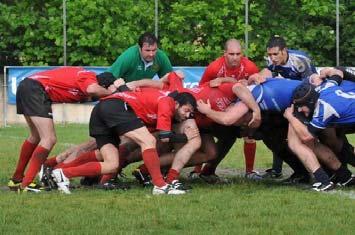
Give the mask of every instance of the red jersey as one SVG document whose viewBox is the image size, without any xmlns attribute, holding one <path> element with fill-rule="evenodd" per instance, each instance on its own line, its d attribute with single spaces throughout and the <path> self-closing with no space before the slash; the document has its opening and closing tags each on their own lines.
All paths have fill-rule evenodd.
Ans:
<svg viewBox="0 0 355 235">
<path fill-rule="evenodd" d="M 235 68 L 227 68 L 227 67 L 224 56 L 218 58 L 214 61 L 208 65 L 199 83 L 201 85 L 202 85 L 218 77 L 232 77 L 238 80 L 246 79 L 251 75 L 259 72 L 259 70 L 257 66 L 251 61 L 246 57 L 242 57 L 240 62 L 240 66 L 239 66 Z"/>
<path fill-rule="evenodd" d="M 175 109 L 175 102 L 173 98 L 168 96 L 171 91 L 166 91 L 160 90 L 153 88 L 143 88 L 139 91 L 130 91 L 115 93 L 102 99 L 102 100 L 111 99 L 119 99 L 125 101 L 132 108 L 135 113 L 146 125 L 150 130 L 154 129 L 167 131 L 171 131 L 172 122 L 174 117 Z"/>
<path fill-rule="evenodd" d="M 209 87 L 209 84 L 202 85 L 194 88 L 184 88 L 183 83 L 180 77 L 179 77 L 174 73 L 170 73 L 168 77 L 168 83 L 164 85 L 164 89 L 171 91 L 177 90 L 179 92 L 187 92 L 193 95 L 196 100 L 202 100 L 205 102 L 210 101 L 211 107 L 213 110 L 220 111 L 224 111 L 232 102 L 236 100 L 237 96 L 234 93 L 232 89 L 234 85 L 233 83 L 222 83 L 219 87 L 213 88 Z M 204 115 L 198 112 L 196 112 L 195 116 L 196 122 L 199 127 L 206 127 L 212 124 L 214 122 L 208 118 Z"/>
<path fill-rule="evenodd" d="M 48 70 L 41 72 L 36 73 L 28 77 L 41 83 L 52 102 L 67 103 L 72 103 L 77 102 L 84 101 L 88 98 L 87 87 L 92 84 L 97 83 L 96 76 L 96 72 L 88 71 L 81 67 L 61 67 L 52 70 Z"/>
<path fill-rule="evenodd" d="M 232 83 L 223 83 L 218 87 L 212 88 L 207 85 L 197 87 L 188 89 L 181 90 L 181 92 L 187 92 L 193 95 L 196 100 L 202 100 L 205 102 L 210 101 L 211 107 L 213 110 L 220 111 L 224 111 L 232 102 L 236 100 L 236 96 L 233 92 L 232 88 L 234 84 Z M 197 123 L 199 127 L 206 127 L 212 124 L 214 122 L 208 118 L 204 115 L 200 113 L 196 113 L 195 118 Z"/>
</svg>

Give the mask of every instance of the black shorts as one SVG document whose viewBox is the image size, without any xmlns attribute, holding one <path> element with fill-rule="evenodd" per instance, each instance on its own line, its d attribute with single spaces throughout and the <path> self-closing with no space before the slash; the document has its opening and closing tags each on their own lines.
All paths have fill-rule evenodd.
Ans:
<svg viewBox="0 0 355 235">
<path fill-rule="evenodd" d="M 99 102 L 94 108 L 91 114 L 90 121 L 89 125 L 90 135 L 95 138 L 99 149 L 104 145 L 109 143 L 113 144 L 117 146 L 119 143 L 119 136 L 120 136 L 128 132 L 145 126 L 143 122 L 139 119 L 133 111 L 124 101 L 117 99 L 110 99 Z"/>
<path fill-rule="evenodd" d="M 17 114 L 22 114 L 26 116 L 36 116 L 53 119 L 52 109 L 51 106 L 52 102 L 42 86 L 39 82 L 32 79 L 27 78 L 21 81 L 17 89 L 16 100 Z"/>
</svg>

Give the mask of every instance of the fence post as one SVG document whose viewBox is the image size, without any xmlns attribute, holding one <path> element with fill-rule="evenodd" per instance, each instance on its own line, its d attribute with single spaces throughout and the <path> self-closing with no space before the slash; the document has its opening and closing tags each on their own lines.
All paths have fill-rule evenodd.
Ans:
<svg viewBox="0 0 355 235">
<path fill-rule="evenodd" d="M 67 52 L 66 43 L 67 39 L 66 30 L 66 0 L 63 0 L 63 63 L 65 67 L 67 64 Z"/>
</svg>

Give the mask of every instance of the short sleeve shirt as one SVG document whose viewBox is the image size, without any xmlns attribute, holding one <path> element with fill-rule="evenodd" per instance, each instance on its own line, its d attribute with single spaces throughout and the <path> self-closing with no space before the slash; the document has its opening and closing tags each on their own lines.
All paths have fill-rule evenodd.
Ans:
<svg viewBox="0 0 355 235">
<path fill-rule="evenodd" d="M 96 72 L 88 71 L 81 67 L 69 67 L 62 67 L 54 69 L 36 73 L 28 77 L 30 79 L 36 80 L 43 86 L 45 91 L 48 95 L 52 102 L 65 103 L 71 103 L 76 102 L 85 101 L 89 96 L 87 92 L 87 88 L 92 84 L 97 83 L 96 76 Z"/>
<path fill-rule="evenodd" d="M 157 130 L 170 131 L 174 116 L 175 110 L 175 102 L 173 98 L 168 96 L 169 91 L 164 91 L 153 88 L 142 88 L 141 91 L 137 91 L 133 92 L 131 91 L 115 93 L 102 99 L 102 100 L 111 99 L 119 99 L 124 101 L 132 108 L 135 113 L 145 124 L 150 130 Z"/>
<path fill-rule="evenodd" d="M 119 78 L 123 78 L 127 82 L 149 78 L 153 78 L 156 74 L 161 77 L 168 73 L 172 71 L 172 66 L 168 57 L 162 50 L 158 49 L 155 57 L 151 66 L 146 67 L 141 57 L 139 50 L 139 46 L 136 45 L 129 48 L 120 55 L 107 71 L 112 73 L 114 77 Z"/>
<path fill-rule="evenodd" d="M 218 77 L 232 77 L 238 80 L 246 79 L 251 75 L 259 72 L 259 70 L 257 66 L 251 61 L 246 57 L 242 57 L 240 62 L 240 66 L 239 66 L 235 68 L 227 68 L 224 55 L 222 56 L 217 59 L 208 65 L 203 75 L 199 84 L 201 85 L 206 83 Z"/>
</svg>

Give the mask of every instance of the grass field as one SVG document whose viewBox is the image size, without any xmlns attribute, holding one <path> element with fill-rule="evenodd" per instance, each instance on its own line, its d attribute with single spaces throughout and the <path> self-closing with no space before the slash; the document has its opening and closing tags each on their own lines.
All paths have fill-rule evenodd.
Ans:
<svg viewBox="0 0 355 235">
<path fill-rule="evenodd" d="M 241 145 L 242 141 L 238 141 L 228 156 L 222 163 L 221 168 L 231 173 L 228 177 L 234 182 L 230 185 L 218 186 L 210 186 L 198 181 L 188 182 L 193 188 L 191 193 L 181 196 L 151 196 L 151 189 L 143 189 L 131 179 L 132 189 L 126 192 L 118 191 L 106 191 L 83 189 L 73 190 L 72 195 L 63 195 L 56 192 L 49 192 L 41 194 L 19 194 L 0 189 L 0 234 L 343 234 L 355 234 L 355 188 L 343 190 L 338 190 L 334 193 L 316 193 L 301 187 L 291 187 L 272 182 L 255 182 L 247 181 L 235 174 L 235 169 L 242 173 L 244 165 Z M 0 185 L 4 188 L 15 167 L 20 146 L 27 133 L 25 126 L 13 126 L 0 129 Z M 72 144 L 79 143 L 87 139 L 88 131 L 86 125 L 56 125 L 58 141 L 53 153 L 58 153 Z M 271 154 L 260 141 L 257 151 L 256 169 L 263 170 L 271 166 Z M 135 166 L 130 166 L 124 172 L 130 177 L 131 169 Z M 350 143 L 355 144 L 355 134 L 350 137 Z"/>
</svg>

